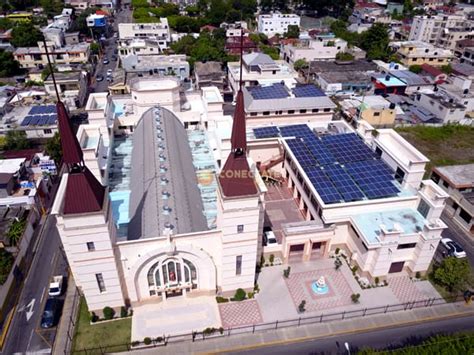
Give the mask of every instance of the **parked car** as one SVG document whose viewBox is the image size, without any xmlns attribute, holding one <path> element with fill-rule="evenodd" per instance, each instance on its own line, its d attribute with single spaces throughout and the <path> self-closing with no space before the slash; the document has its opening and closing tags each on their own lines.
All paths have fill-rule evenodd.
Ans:
<svg viewBox="0 0 474 355">
<path fill-rule="evenodd" d="M 106 56 L 103 60 L 103 64 L 106 64 L 104 65 L 109 64 L 109 60 Z"/>
<path fill-rule="evenodd" d="M 112 69 L 108 69 L 107 72 L 107 76 L 111 76 L 113 71 Z"/>
<path fill-rule="evenodd" d="M 117 61 L 117 59 L 118 59 L 116 55 L 115 54 L 111 56 L 111 58 L 113 61 Z"/>
<path fill-rule="evenodd" d="M 449 238 L 443 238 L 442 237 L 441 242 L 448 250 L 448 255 L 453 256 L 457 258 L 462 258 L 466 257 L 466 253 L 462 247 L 457 243 L 451 239 Z"/>
<path fill-rule="evenodd" d="M 99 82 L 100 82 L 104 80 L 104 76 L 100 74 L 96 76 L 96 81 Z"/>
<path fill-rule="evenodd" d="M 277 245 L 278 243 L 275 235 L 273 231 L 268 231 L 264 232 L 264 246 L 268 246 Z"/>
<path fill-rule="evenodd" d="M 61 275 L 57 275 L 52 278 L 51 283 L 50 281 L 49 293 L 48 293 L 50 297 L 56 297 L 61 295 L 62 291 L 63 280 L 63 276 Z"/>
<path fill-rule="evenodd" d="M 109 82 L 113 82 L 113 77 L 109 76 L 107 78 L 108 83 Z"/>
<path fill-rule="evenodd" d="M 48 298 L 45 305 L 41 320 L 41 328 L 45 328 L 45 329 L 54 327 L 57 323 L 59 319 L 60 312 L 60 308 L 61 304 L 59 300 L 55 298 Z"/>
</svg>

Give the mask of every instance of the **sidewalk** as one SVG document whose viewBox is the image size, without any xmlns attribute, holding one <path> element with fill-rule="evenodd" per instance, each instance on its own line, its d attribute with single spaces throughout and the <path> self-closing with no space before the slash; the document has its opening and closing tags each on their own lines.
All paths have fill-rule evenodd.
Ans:
<svg viewBox="0 0 474 355">
<path fill-rule="evenodd" d="M 167 354 L 212 353 L 220 353 L 228 351 L 247 350 L 264 346 L 275 345 L 346 334 L 396 327 L 429 321 L 439 320 L 461 316 L 474 316 L 474 305 L 467 305 L 463 302 L 459 302 L 424 308 L 420 308 L 409 311 L 403 311 L 332 322 L 284 328 L 259 332 L 219 337 L 203 341 L 172 343 L 158 349 L 154 348 L 133 351 L 129 354 L 154 354 L 158 351 L 162 354 Z"/>
</svg>

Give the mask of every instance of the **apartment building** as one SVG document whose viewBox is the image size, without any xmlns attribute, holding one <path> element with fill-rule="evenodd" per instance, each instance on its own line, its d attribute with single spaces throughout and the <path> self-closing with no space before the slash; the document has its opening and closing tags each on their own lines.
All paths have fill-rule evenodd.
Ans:
<svg viewBox="0 0 474 355">
<path fill-rule="evenodd" d="M 160 18 L 160 22 L 154 23 L 139 24 L 135 23 L 122 23 L 118 24 L 119 40 L 119 50 L 121 55 L 135 54 L 140 55 L 158 54 L 168 48 L 171 40 L 171 36 L 167 18 Z"/>
<path fill-rule="evenodd" d="M 446 49 L 454 50 L 456 46 L 456 42 L 463 39 L 470 38 L 472 34 L 473 22 L 462 15 L 446 15 L 430 15 L 416 16 L 414 17 L 410 33 L 408 39 L 410 41 L 422 41 Z"/>
<path fill-rule="evenodd" d="M 441 119 L 444 124 L 453 123 L 459 123 L 465 116 L 467 112 L 465 106 L 457 102 L 451 97 L 439 91 L 432 93 L 423 93 L 417 94 L 415 101 L 422 107 L 433 114 L 440 119 Z"/>
<path fill-rule="evenodd" d="M 387 100 L 383 96 L 377 95 L 369 95 L 367 96 L 350 98 L 341 102 L 341 106 L 344 112 L 347 117 L 356 120 L 363 120 L 369 123 L 370 125 L 379 127 L 384 126 L 390 126 L 394 124 L 396 116 L 396 105 Z"/>
<path fill-rule="evenodd" d="M 446 214 L 460 225 L 464 229 L 474 235 L 474 164 L 468 164 L 464 165 L 458 165 L 438 167 L 433 168 L 431 175 L 431 179 L 439 186 L 449 194 L 449 198 L 446 204 L 445 210 Z"/>
<path fill-rule="evenodd" d="M 130 55 L 122 57 L 122 66 L 127 74 L 134 73 L 140 76 L 173 76 L 178 78 L 181 80 L 189 79 L 190 72 L 190 68 L 185 55 L 138 55 L 130 54 Z"/>
<path fill-rule="evenodd" d="M 302 59 L 308 62 L 313 61 L 326 60 L 330 61 L 335 60 L 337 53 L 344 52 L 347 50 L 347 41 L 337 38 L 333 35 L 322 35 L 308 40 L 301 40 L 294 43 L 283 44 L 282 49 L 283 59 L 292 65 L 298 60 Z"/>
<path fill-rule="evenodd" d="M 67 45 L 60 47 L 57 46 L 51 42 L 47 42 L 50 58 L 53 64 L 75 65 L 87 63 L 89 61 L 90 53 L 90 44 L 86 43 L 81 43 L 73 45 Z M 26 69 L 35 68 L 42 69 L 48 65 L 48 63 L 43 42 L 38 42 L 38 47 L 18 47 L 13 54 L 15 59 L 20 63 L 20 67 Z"/>
<path fill-rule="evenodd" d="M 417 40 L 415 41 L 393 42 L 390 45 L 394 48 L 403 65 L 407 66 L 428 64 L 434 66 L 443 66 L 450 63 L 454 56 L 452 51 L 438 47 L 422 41 Z"/>
<path fill-rule="evenodd" d="M 257 20 L 258 24 L 258 32 L 262 33 L 270 37 L 275 36 L 273 35 L 277 34 L 283 35 L 288 29 L 288 25 L 293 25 L 300 26 L 300 16 L 293 14 L 270 13 L 272 14 L 263 14 L 259 15 Z"/>
</svg>

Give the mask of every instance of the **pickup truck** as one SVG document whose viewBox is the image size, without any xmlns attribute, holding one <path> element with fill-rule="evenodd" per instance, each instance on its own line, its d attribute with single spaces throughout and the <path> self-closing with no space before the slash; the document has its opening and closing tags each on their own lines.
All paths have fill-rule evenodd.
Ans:
<svg viewBox="0 0 474 355">
<path fill-rule="evenodd" d="M 62 291 L 63 277 L 62 275 L 58 275 L 53 277 L 50 283 L 49 289 L 49 293 L 48 293 L 50 297 L 56 297 L 61 295 Z"/>
</svg>

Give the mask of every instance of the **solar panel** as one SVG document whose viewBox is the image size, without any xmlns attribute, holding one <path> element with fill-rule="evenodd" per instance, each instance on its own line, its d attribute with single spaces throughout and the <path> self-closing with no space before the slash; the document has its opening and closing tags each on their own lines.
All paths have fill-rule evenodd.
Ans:
<svg viewBox="0 0 474 355">
<path fill-rule="evenodd" d="M 31 121 L 32 116 L 26 116 L 23 120 L 21 124 L 21 126 L 28 126 L 30 121 Z"/>
<path fill-rule="evenodd" d="M 312 154 L 308 150 L 305 145 L 301 140 L 297 139 L 290 139 L 292 140 L 287 140 L 287 143 L 291 150 L 294 155 L 299 163 L 303 168 L 311 166 L 317 165 L 317 161 L 314 158 Z"/>
<path fill-rule="evenodd" d="M 314 137 L 314 134 L 309 127 L 305 124 L 301 124 L 297 125 L 293 125 L 280 127 L 280 130 L 281 136 L 286 137 L 296 137 L 300 138 L 309 136 L 313 135 Z"/>
<path fill-rule="evenodd" d="M 47 113 L 56 113 L 56 107 L 54 105 L 51 105 L 47 106 Z"/>
<path fill-rule="evenodd" d="M 47 123 L 48 119 L 48 117 L 44 115 L 41 117 L 40 117 L 37 123 L 37 125 L 45 125 Z"/>
<path fill-rule="evenodd" d="M 349 134 L 331 135 L 322 137 L 322 141 L 324 142 L 328 149 L 336 159 L 339 163 L 345 163 L 373 159 L 376 157 L 375 153 L 366 145 L 355 135 L 355 134 L 351 133 Z"/>
<path fill-rule="evenodd" d="M 269 86 L 259 86 L 248 88 L 248 90 L 253 98 L 257 100 L 274 99 L 278 99 L 285 98 L 289 97 L 289 93 L 284 85 L 279 83 L 276 83 Z"/>
<path fill-rule="evenodd" d="M 271 126 L 273 127 L 268 127 L 254 128 L 253 131 L 256 138 L 260 139 L 265 138 L 278 137 L 279 135 L 279 131 L 277 127 Z"/>
<path fill-rule="evenodd" d="M 333 184 L 323 172 L 320 167 L 311 167 L 305 171 L 308 177 L 314 186 L 322 200 L 327 204 L 336 203 L 342 200 L 341 196 Z"/>
<path fill-rule="evenodd" d="M 57 121 L 57 117 L 56 115 L 53 115 L 49 116 L 47 124 L 51 125 L 56 123 Z"/>
<path fill-rule="evenodd" d="M 364 195 L 359 188 L 352 179 L 341 166 L 337 165 L 328 165 L 324 167 L 324 171 L 334 184 L 339 192 L 343 197 L 345 201 L 355 201 L 363 199 Z"/>
<path fill-rule="evenodd" d="M 28 125 L 36 125 L 39 120 L 40 116 L 36 115 L 35 116 L 31 116 L 31 119 Z"/>
<path fill-rule="evenodd" d="M 400 190 L 394 185 L 393 181 L 394 179 L 392 170 L 381 160 L 374 160 L 370 161 L 364 161 L 351 163 L 346 165 L 346 170 L 353 178 L 369 199 L 393 196 L 399 193 Z"/>
<path fill-rule="evenodd" d="M 323 142 L 318 139 L 314 134 L 304 137 L 304 142 L 308 149 L 313 155 L 320 164 L 323 165 L 330 164 L 335 162 L 335 158 L 333 156 L 326 147 Z"/>
<path fill-rule="evenodd" d="M 314 85 L 312 84 L 308 84 L 310 85 L 301 85 L 297 86 L 292 90 L 295 97 L 319 97 L 326 96 L 323 91 L 322 91 Z"/>
</svg>

